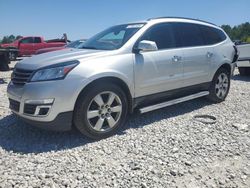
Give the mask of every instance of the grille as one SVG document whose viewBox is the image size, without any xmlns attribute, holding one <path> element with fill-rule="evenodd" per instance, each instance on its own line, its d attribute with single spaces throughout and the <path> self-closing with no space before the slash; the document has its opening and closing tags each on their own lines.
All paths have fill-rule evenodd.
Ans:
<svg viewBox="0 0 250 188">
<path fill-rule="evenodd" d="M 9 100 L 9 108 L 12 110 L 19 112 L 20 104 L 20 102 L 10 99 Z"/>
<path fill-rule="evenodd" d="M 15 68 L 12 74 L 11 81 L 12 79 L 13 84 L 19 85 L 23 85 L 27 82 L 31 75 L 33 71 L 29 70 L 20 69 L 16 68 L 16 70 Z"/>
<path fill-rule="evenodd" d="M 28 114 L 32 114 L 32 116 L 35 112 L 37 105 L 33 104 L 25 104 L 24 107 L 24 113 Z"/>
</svg>

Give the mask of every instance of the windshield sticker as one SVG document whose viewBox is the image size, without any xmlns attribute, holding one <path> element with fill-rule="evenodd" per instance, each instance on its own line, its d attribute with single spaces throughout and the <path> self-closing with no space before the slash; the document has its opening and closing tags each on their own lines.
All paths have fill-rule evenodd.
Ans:
<svg viewBox="0 0 250 188">
<path fill-rule="evenodd" d="M 126 27 L 127 29 L 130 28 L 140 28 L 145 24 L 132 24 L 134 25 L 129 25 Z"/>
</svg>

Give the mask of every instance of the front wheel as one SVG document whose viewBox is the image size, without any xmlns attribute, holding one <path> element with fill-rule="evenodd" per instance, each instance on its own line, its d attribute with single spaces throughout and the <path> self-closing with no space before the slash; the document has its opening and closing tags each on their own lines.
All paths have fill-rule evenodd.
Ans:
<svg viewBox="0 0 250 188">
<path fill-rule="evenodd" d="M 227 70 L 223 68 L 222 68 L 218 70 L 215 75 L 212 82 L 211 83 L 209 91 L 210 94 L 209 94 L 208 98 L 214 102 L 220 102 L 224 101 L 228 94 L 230 87 L 230 72 Z"/>
<path fill-rule="evenodd" d="M 111 83 L 112 84 L 97 84 L 92 87 L 86 91 L 81 93 L 76 103 L 74 114 L 74 123 L 77 128 L 81 133 L 90 138 L 95 139 L 99 139 L 107 137 L 115 133 L 125 122 L 128 107 L 127 100 L 126 96 L 123 91 L 120 87 L 116 85 Z"/>
</svg>

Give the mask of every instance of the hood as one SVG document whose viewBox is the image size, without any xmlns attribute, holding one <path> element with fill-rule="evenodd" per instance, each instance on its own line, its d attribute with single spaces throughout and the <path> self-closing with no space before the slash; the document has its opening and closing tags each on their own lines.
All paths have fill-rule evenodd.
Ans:
<svg viewBox="0 0 250 188">
<path fill-rule="evenodd" d="M 10 47 L 17 47 L 17 44 L 13 42 L 14 43 L 9 43 L 1 44 L 1 47 L 5 48 Z"/>
<path fill-rule="evenodd" d="M 81 59 L 99 56 L 108 53 L 108 51 L 98 50 L 83 49 L 79 49 L 67 48 L 67 49 L 56 51 L 46 53 L 38 55 L 35 55 L 29 58 L 25 59 L 21 61 L 16 64 L 16 68 L 24 69 L 29 70 L 34 70 L 47 66 L 59 63 L 61 63 L 74 60 L 83 60 Z"/>
<path fill-rule="evenodd" d="M 5 43 L 1 44 L 1 47 L 5 48 L 10 47 L 16 47 L 17 48 L 18 47 L 18 43 L 20 39 L 19 39 L 17 40 L 16 40 L 10 43 Z"/>
</svg>

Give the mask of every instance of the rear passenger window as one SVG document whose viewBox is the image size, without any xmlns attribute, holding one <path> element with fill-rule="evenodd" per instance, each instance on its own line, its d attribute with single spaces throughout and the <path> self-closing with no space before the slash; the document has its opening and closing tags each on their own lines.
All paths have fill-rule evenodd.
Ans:
<svg viewBox="0 0 250 188">
<path fill-rule="evenodd" d="M 39 37 L 35 37 L 34 39 L 34 43 L 41 43 L 41 38 Z"/>
<path fill-rule="evenodd" d="M 174 32 L 173 31 L 172 24 L 168 23 L 163 23 L 165 24 L 159 24 L 154 26 L 150 29 L 141 37 L 140 41 L 145 40 L 154 41 L 159 49 L 165 49 L 174 48 L 176 47 L 175 36 Z"/>
<path fill-rule="evenodd" d="M 215 28 L 202 25 L 199 26 L 202 32 L 204 40 L 207 46 L 208 45 L 215 44 L 221 42 L 225 40 L 226 38 L 225 34 L 220 30 Z"/>
<path fill-rule="evenodd" d="M 178 47 L 188 47 L 201 46 L 205 44 L 203 40 L 202 34 L 200 30 L 198 25 L 197 24 L 183 23 L 176 23 L 175 25 L 175 29 L 178 34 Z"/>
</svg>

